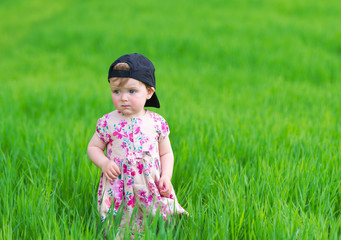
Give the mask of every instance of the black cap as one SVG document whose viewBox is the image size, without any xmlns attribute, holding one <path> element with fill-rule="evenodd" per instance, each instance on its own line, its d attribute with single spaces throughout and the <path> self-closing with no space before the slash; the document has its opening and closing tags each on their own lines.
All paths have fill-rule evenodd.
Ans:
<svg viewBox="0 0 341 240">
<path fill-rule="evenodd" d="M 152 63 L 149 59 L 142 55 L 137 53 L 127 54 L 120 57 L 110 65 L 108 76 L 108 81 L 110 84 L 110 78 L 115 77 L 122 77 L 133 78 L 146 84 L 154 88 L 155 90 L 155 69 Z M 145 107 L 151 107 L 160 108 L 160 104 L 155 92 L 154 93 L 151 98 L 146 101 Z M 114 70 L 114 66 L 119 63 L 126 63 L 130 66 L 130 70 Z"/>
</svg>

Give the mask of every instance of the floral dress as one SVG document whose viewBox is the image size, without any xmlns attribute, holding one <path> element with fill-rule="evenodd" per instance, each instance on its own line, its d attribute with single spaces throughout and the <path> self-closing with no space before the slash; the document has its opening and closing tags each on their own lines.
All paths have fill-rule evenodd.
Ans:
<svg viewBox="0 0 341 240">
<path fill-rule="evenodd" d="M 107 157 L 118 165 L 121 173 L 116 180 L 110 181 L 102 174 L 100 180 L 98 194 L 98 209 L 103 223 L 109 212 L 113 211 L 114 217 L 122 204 L 124 211 L 120 227 L 124 227 L 126 223 L 129 223 L 134 207 L 138 207 L 137 216 L 134 216 L 134 221 L 137 227 L 142 228 L 143 214 L 145 209 L 154 216 L 158 208 L 161 216 L 166 219 L 168 215 L 179 214 L 189 214 L 179 205 L 173 189 L 169 198 L 160 195 L 158 187 L 161 171 L 158 143 L 170 134 L 167 122 L 160 115 L 148 110 L 142 117 L 136 118 L 130 118 L 125 116 L 117 110 L 103 116 L 98 120 L 97 125 L 96 132 L 99 137 L 106 145 L 106 153 Z"/>
</svg>

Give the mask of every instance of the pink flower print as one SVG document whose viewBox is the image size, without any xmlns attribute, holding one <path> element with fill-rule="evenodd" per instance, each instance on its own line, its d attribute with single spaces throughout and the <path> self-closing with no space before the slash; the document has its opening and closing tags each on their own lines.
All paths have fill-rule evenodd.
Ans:
<svg viewBox="0 0 341 240">
<path fill-rule="evenodd" d="M 126 158 L 127 162 L 128 160 L 128 165 L 134 163 L 135 161 L 135 157 L 134 152 L 131 152 L 127 151 Z"/>
<path fill-rule="evenodd" d="M 107 153 L 107 157 L 110 159 L 111 158 L 112 150 L 110 149 Z"/>
<path fill-rule="evenodd" d="M 155 127 L 156 129 L 156 131 L 159 135 L 161 131 L 158 125 L 156 125 Z"/>
<path fill-rule="evenodd" d="M 174 197 L 171 193 L 169 197 L 169 198 L 174 200 Z"/>
<path fill-rule="evenodd" d="M 113 134 L 114 137 L 115 135 L 118 139 L 122 139 L 122 134 L 121 134 L 117 131 L 116 130 Z"/>
<path fill-rule="evenodd" d="M 106 128 L 107 126 L 107 121 L 105 120 L 102 125 L 103 128 Z"/>
<path fill-rule="evenodd" d="M 108 208 L 110 208 L 112 199 L 112 197 L 107 198 L 109 199 L 105 199 L 105 204 L 106 204 Z"/>
<path fill-rule="evenodd" d="M 138 162 L 138 166 L 137 167 L 139 171 L 137 172 L 140 174 L 142 174 L 143 168 L 143 164 L 140 162 Z"/>
<path fill-rule="evenodd" d="M 135 205 L 135 199 L 136 198 L 132 197 L 131 198 L 127 203 L 128 206 L 134 207 Z"/>
<path fill-rule="evenodd" d="M 152 143 L 149 147 L 149 151 L 152 151 L 153 150 L 153 146 Z"/>
<path fill-rule="evenodd" d="M 128 173 L 127 165 L 125 164 L 123 164 L 123 173 L 126 174 Z"/>
<path fill-rule="evenodd" d="M 115 193 L 115 197 L 121 201 L 123 197 L 123 189 L 124 181 L 122 180 L 117 180 L 114 185 L 113 188 L 113 192 Z"/>
<path fill-rule="evenodd" d="M 128 136 L 127 132 L 123 132 L 122 136 L 126 138 L 128 138 Z"/>
<path fill-rule="evenodd" d="M 154 120 L 156 123 L 158 120 L 158 118 L 156 113 L 152 113 L 151 116 Z"/>
<path fill-rule="evenodd" d="M 133 134 L 131 133 L 130 132 L 129 137 L 130 142 L 133 142 Z"/>
<path fill-rule="evenodd" d="M 120 165 L 122 161 L 120 158 L 114 157 L 114 160 L 117 165 L 120 166 Z"/>
<path fill-rule="evenodd" d="M 114 194 L 116 195 L 116 196 L 119 201 L 122 201 L 123 197 L 123 192 L 122 191 Z"/>
<path fill-rule="evenodd" d="M 149 176 L 150 174 L 150 168 L 145 168 L 144 170 L 146 175 Z"/>
<path fill-rule="evenodd" d="M 122 148 L 126 148 L 127 147 L 126 142 L 122 142 L 121 146 Z"/>
<path fill-rule="evenodd" d="M 152 192 L 156 190 L 156 188 L 154 184 L 150 182 L 149 181 L 148 185 L 150 189 Z"/>
<path fill-rule="evenodd" d="M 141 202 L 145 202 L 146 195 L 146 191 L 141 190 L 139 196 L 140 194 L 139 198 L 140 196 L 140 200 Z"/>
<path fill-rule="evenodd" d="M 124 126 L 128 123 L 126 121 L 122 121 L 121 124 L 122 127 L 126 127 Z"/>
<path fill-rule="evenodd" d="M 157 158 L 155 158 L 154 161 L 154 165 L 157 170 L 159 169 L 159 162 Z"/>
<path fill-rule="evenodd" d="M 147 175 L 150 174 L 151 170 L 153 166 L 152 162 L 151 164 L 150 162 L 148 165 L 148 169 L 147 167 L 146 172 Z"/>
<path fill-rule="evenodd" d="M 129 147 L 125 148 L 125 152 L 128 157 L 129 153 L 129 148 L 127 148 Z"/>
<path fill-rule="evenodd" d="M 152 204 L 153 200 L 153 195 L 151 195 L 153 194 L 149 195 L 147 199 L 147 203 L 148 205 Z"/>
<path fill-rule="evenodd" d="M 169 130 L 168 124 L 166 122 L 162 122 L 161 126 L 162 130 L 163 133 L 167 133 Z"/>
<path fill-rule="evenodd" d="M 134 171 L 133 172 L 132 170 L 131 175 L 133 178 L 136 174 L 136 172 Z"/>
<path fill-rule="evenodd" d="M 102 182 L 102 181 L 101 179 L 98 191 L 98 196 L 101 196 L 102 194 L 103 187 Z M 103 176 L 103 173 L 102 174 Z"/>
<path fill-rule="evenodd" d="M 135 135 L 136 134 L 140 133 L 140 127 L 137 127 L 135 131 Z"/>
<path fill-rule="evenodd" d="M 144 198 L 146 197 L 146 194 L 147 192 L 143 190 L 140 191 L 140 196 Z"/>
<path fill-rule="evenodd" d="M 133 179 L 129 179 L 127 183 L 128 186 L 131 186 L 133 183 Z"/>
<path fill-rule="evenodd" d="M 110 144 L 112 142 L 112 138 L 111 138 L 110 134 L 106 133 L 105 136 L 106 140 L 107 138 Z M 103 140 L 105 140 L 104 137 Z"/>
</svg>

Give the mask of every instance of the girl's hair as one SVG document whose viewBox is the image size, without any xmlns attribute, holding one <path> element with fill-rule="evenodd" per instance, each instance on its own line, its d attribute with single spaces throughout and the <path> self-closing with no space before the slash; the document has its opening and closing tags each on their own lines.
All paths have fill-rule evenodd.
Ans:
<svg viewBox="0 0 341 240">
<path fill-rule="evenodd" d="M 110 82 L 114 81 L 118 83 L 118 87 L 122 87 L 123 86 L 127 83 L 128 79 L 129 78 L 127 78 L 114 77 L 110 79 Z M 120 63 L 116 64 L 113 68 L 115 70 L 123 70 L 128 71 L 130 70 L 130 66 L 126 63 Z"/>
<path fill-rule="evenodd" d="M 119 63 L 114 66 L 114 70 L 126 70 L 126 71 L 130 70 L 130 66 L 126 63 Z"/>
<path fill-rule="evenodd" d="M 112 77 L 114 78 L 110 78 L 110 82 L 113 81 L 118 81 L 118 87 L 122 87 L 123 86 L 127 83 L 128 79 L 129 78 Z M 130 66 L 126 63 L 120 63 L 116 64 L 113 68 L 115 70 L 123 70 L 128 71 L 130 70 Z M 153 88 L 152 87 L 145 83 L 141 82 L 142 83 L 145 85 L 147 89 Z"/>
</svg>

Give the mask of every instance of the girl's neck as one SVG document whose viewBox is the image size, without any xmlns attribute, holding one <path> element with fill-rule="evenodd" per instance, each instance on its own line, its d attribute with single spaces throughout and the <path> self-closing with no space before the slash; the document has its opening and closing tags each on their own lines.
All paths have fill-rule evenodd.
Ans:
<svg viewBox="0 0 341 240">
<path fill-rule="evenodd" d="M 139 118 L 144 117 L 147 113 L 148 110 L 146 109 L 144 109 L 137 114 L 129 115 L 125 115 L 123 112 L 119 111 L 120 114 L 123 114 L 121 115 L 127 118 Z"/>
</svg>

